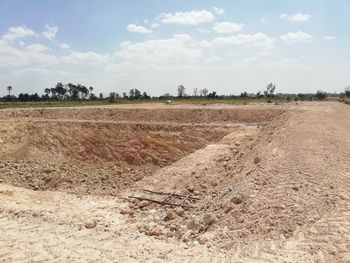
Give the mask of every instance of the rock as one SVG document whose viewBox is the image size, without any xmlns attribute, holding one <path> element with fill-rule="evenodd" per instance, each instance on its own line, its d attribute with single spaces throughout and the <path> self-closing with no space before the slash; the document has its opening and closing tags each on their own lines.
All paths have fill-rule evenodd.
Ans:
<svg viewBox="0 0 350 263">
<path fill-rule="evenodd" d="M 93 222 L 89 222 L 85 223 L 85 228 L 90 229 L 95 228 L 97 226 L 97 222 L 95 219 Z"/>
<path fill-rule="evenodd" d="M 203 218 L 203 223 L 204 221 L 205 225 L 209 226 L 213 224 L 217 221 L 217 219 L 214 215 L 210 214 L 206 214 Z"/>
<path fill-rule="evenodd" d="M 247 171 L 246 174 L 247 176 L 251 174 L 253 171 L 253 169 L 251 169 Z"/>
<path fill-rule="evenodd" d="M 183 242 L 188 242 L 190 238 L 191 234 L 191 231 L 189 230 L 181 237 Z"/>
<path fill-rule="evenodd" d="M 183 216 L 184 214 L 184 209 L 182 207 L 178 207 L 175 209 L 175 213 L 179 216 Z"/>
<path fill-rule="evenodd" d="M 197 239 L 197 241 L 200 243 L 198 244 L 202 244 L 202 245 L 206 243 L 208 240 L 205 236 L 201 235 L 203 236 L 199 236 Z"/>
<path fill-rule="evenodd" d="M 291 190 L 298 191 L 299 189 L 299 188 L 295 186 L 291 188 L 293 189 Z"/>
<path fill-rule="evenodd" d="M 193 186 L 188 186 L 187 190 L 192 193 L 194 192 L 195 187 Z"/>
<path fill-rule="evenodd" d="M 227 214 L 228 213 L 233 209 L 233 206 L 232 205 L 228 205 L 225 210 L 224 212 Z"/>
<path fill-rule="evenodd" d="M 240 146 L 241 145 L 239 141 L 236 141 L 235 144 L 235 146 Z"/>
<path fill-rule="evenodd" d="M 231 202 L 235 204 L 239 204 L 242 203 L 242 198 L 237 196 L 236 196 L 232 198 L 231 201 Z"/>
<path fill-rule="evenodd" d="M 150 205 L 150 202 L 146 200 L 143 200 L 139 202 L 138 205 L 141 209 L 142 208 L 146 207 Z"/>
<path fill-rule="evenodd" d="M 159 236 L 163 234 L 163 232 L 160 226 L 155 226 L 153 227 L 152 227 L 148 230 L 147 234 L 151 236 Z"/>
<path fill-rule="evenodd" d="M 166 213 L 166 215 L 164 219 L 165 221 L 169 221 L 173 220 L 177 218 L 177 214 L 173 211 L 171 210 L 167 210 Z"/>
<path fill-rule="evenodd" d="M 194 231 L 199 232 L 203 231 L 205 228 L 202 223 L 197 220 L 193 219 L 192 219 L 188 222 L 187 226 L 189 230 L 190 229 Z"/>
<path fill-rule="evenodd" d="M 261 160 L 260 157 L 255 157 L 254 162 L 254 164 L 258 164 Z"/>
</svg>

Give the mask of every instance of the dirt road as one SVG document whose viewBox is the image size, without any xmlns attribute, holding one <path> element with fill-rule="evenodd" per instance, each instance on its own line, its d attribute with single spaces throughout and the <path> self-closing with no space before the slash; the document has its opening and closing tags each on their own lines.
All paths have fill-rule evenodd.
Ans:
<svg viewBox="0 0 350 263">
<path fill-rule="evenodd" d="M 34 191 L 0 183 L 0 261 L 5 262 L 82 262 L 294 262 L 350 262 L 350 106 L 335 102 L 305 103 L 283 106 L 286 113 L 260 125 L 242 125 L 222 138 L 161 169 L 137 182 L 132 188 L 123 190 L 115 196 L 95 196 L 46 191 Z M 185 239 L 177 229 L 172 236 L 167 229 L 170 223 L 163 222 L 166 211 L 161 207 L 152 205 L 143 209 L 136 209 L 130 213 L 130 203 L 121 197 L 131 192 L 136 193 L 144 186 L 155 189 L 165 189 L 181 191 L 196 191 L 203 198 L 195 207 L 171 222 L 177 228 L 187 225 L 189 221 L 201 218 L 209 213 L 216 218 L 205 231 L 193 232 Z M 167 233 L 148 236 L 140 232 L 144 227 L 153 223 Z M 232 204 L 233 197 L 238 197 L 242 201 Z"/>
</svg>

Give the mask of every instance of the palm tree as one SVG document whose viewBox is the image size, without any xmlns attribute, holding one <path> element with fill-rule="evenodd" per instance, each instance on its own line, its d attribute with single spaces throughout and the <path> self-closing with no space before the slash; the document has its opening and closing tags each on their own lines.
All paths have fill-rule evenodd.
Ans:
<svg viewBox="0 0 350 263">
<path fill-rule="evenodd" d="M 6 88 L 9 93 L 9 95 L 10 95 L 13 88 L 11 87 L 13 86 L 7 86 L 7 88 Z"/>
</svg>

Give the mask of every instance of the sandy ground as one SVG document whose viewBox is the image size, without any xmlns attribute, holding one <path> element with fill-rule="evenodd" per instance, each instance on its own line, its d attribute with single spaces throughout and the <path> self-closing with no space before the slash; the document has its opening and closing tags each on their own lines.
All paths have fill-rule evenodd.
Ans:
<svg viewBox="0 0 350 263">
<path fill-rule="evenodd" d="M 33 191 L 31 185 L 21 184 L 28 189 L 13 186 L 9 176 L 0 175 L 0 261 L 5 262 L 169 262 L 350 262 L 350 136 L 350 109 L 348 105 L 332 102 L 318 103 L 305 103 L 275 106 L 254 106 L 254 110 L 261 108 L 267 111 L 258 119 L 252 112 L 206 113 L 206 125 L 215 124 L 219 130 L 225 128 L 229 132 L 217 139 L 208 139 L 205 146 L 194 147 L 192 152 L 184 152 L 185 156 L 169 165 L 157 167 L 152 173 L 119 190 L 115 195 L 88 195 L 83 191 L 70 194 L 68 186 L 57 191 Z M 141 208 L 139 202 L 131 202 L 125 197 L 130 194 L 140 195 L 143 188 L 164 191 L 173 191 L 198 195 L 202 199 L 183 211 L 151 204 Z M 4 124 L 23 121 L 32 122 L 38 119 L 65 119 L 64 113 L 57 114 L 51 110 L 47 113 L 19 111 L 0 113 L 0 118 Z M 4 127 L 0 135 L 3 158 L 0 164 L 2 171 L 10 171 L 15 178 L 18 173 L 13 157 L 6 155 L 16 141 L 11 139 L 11 145 L 6 141 L 9 135 Z M 202 112 L 186 114 L 185 108 L 180 108 L 180 114 L 200 123 Z M 76 119 L 95 120 L 89 115 L 74 108 Z M 162 122 L 170 110 L 166 109 L 150 121 Z M 28 139 L 28 144 L 41 153 L 42 149 Z M 135 123 L 142 117 L 139 112 L 133 112 Z M 281 110 L 283 114 L 270 113 L 271 108 Z M 124 113 L 112 121 L 124 121 Z M 164 220 L 176 212 L 173 218 Z M 174 122 L 181 118 L 175 115 Z M 217 110 L 228 110 L 221 106 Z M 37 114 L 48 115 L 41 118 Z M 40 169 L 42 165 L 35 163 Z"/>
</svg>

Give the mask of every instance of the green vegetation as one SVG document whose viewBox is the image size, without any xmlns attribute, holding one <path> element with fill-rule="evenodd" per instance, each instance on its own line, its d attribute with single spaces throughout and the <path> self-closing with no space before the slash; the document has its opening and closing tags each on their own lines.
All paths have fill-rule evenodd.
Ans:
<svg viewBox="0 0 350 263">
<path fill-rule="evenodd" d="M 244 91 L 239 95 L 219 95 L 215 90 L 209 93 L 207 89 L 193 89 L 193 95 L 186 94 L 184 85 L 179 85 L 177 89 L 177 96 L 173 96 L 168 93 L 158 97 L 152 97 L 138 89 L 131 89 L 129 93 L 123 92 L 122 96 L 115 92 L 110 92 L 109 97 L 104 97 L 101 92 L 98 97 L 93 93 L 94 88 L 90 86 L 88 89 L 85 85 L 69 83 L 65 84 L 59 82 L 52 88 L 46 88 L 43 95 L 22 93 L 17 96 L 11 95 L 13 89 L 11 85 L 6 87 L 8 95 L 0 99 L 0 109 L 7 108 L 51 107 L 68 107 L 93 106 L 115 104 L 155 103 L 163 103 L 170 100 L 172 104 L 194 104 L 198 105 L 221 104 L 237 104 L 260 103 L 275 103 L 293 101 L 316 100 L 322 100 L 329 96 L 340 96 L 336 94 L 328 94 L 320 90 L 313 94 L 275 94 L 277 87 L 272 83 L 268 84 L 264 91 L 260 91 L 255 94 L 250 94 Z M 343 97 L 350 97 L 350 87 L 346 87 L 344 93 L 339 95 Z"/>
</svg>

